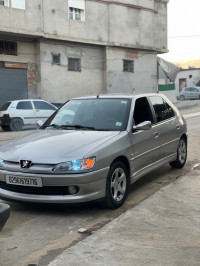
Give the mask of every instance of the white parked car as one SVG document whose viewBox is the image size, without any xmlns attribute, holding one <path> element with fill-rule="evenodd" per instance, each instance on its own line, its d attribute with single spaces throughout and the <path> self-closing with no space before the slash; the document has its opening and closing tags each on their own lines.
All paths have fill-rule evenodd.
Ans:
<svg viewBox="0 0 200 266">
<path fill-rule="evenodd" d="M 40 99 L 28 99 L 24 100 L 18 100 L 10 101 L 4 104 L 0 109 L 0 125 L 3 130 L 8 131 L 10 130 L 17 131 L 21 130 L 24 125 L 34 125 L 39 120 L 43 120 L 41 121 L 45 122 L 49 116 L 53 114 L 57 107 L 52 104 Z"/>
</svg>

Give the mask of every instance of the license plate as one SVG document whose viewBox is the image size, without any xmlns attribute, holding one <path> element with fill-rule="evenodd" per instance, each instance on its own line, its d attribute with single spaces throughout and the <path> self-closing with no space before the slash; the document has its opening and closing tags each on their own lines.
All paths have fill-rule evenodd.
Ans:
<svg viewBox="0 0 200 266">
<path fill-rule="evenodd" d="M 6 183 L 9 184 L 22 186 L 37 187 L 42 187 L 42 178 L 40 177 L 25 177 L 9 175 L 6 175 Z"/>
</svg>

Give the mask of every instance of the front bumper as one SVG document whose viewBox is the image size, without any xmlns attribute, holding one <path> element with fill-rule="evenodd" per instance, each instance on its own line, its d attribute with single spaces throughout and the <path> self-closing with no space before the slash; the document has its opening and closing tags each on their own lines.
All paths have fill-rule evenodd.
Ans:
<svg viewBox="0 0 200 266">
<path fill-rule="evenodd" d="M 106 179 L 109 171 L 109 167 L 91 172 L 79 174 L 57 175 L 31 174 L 18 172 L 14 172 L 2 170 L 0 172 L 0 198 L 15 201 L 27 202 L 38 203 L 81 203 L 93 201 L 105 197 L 106 185 Z M 79 193 L 72 195 L 56 195 L 53 192 L 52 195 L 45 195 L 41 193 L 33 194 L 30 192 L 28 192 L 30 187 L 27 187 L 27 192 L 25 187 L 23 185 L 24 192 L 19 192 L 18 188 L 23 186 L 15 185 L 11 185 L 12 188 L 10 189 L 8 184 L 6 184 L 6 175 L 18 176 L 23 177 L 42 177 L 43 188 L 49 188 L 54 191 L 54 187 L 59 188 L 57 187 L 79 186 Z M 13 187 L 16 187 L 16 191 L 13 190 Z M 7 186 L 5 189 L 5 185 Z"/>
</svg>

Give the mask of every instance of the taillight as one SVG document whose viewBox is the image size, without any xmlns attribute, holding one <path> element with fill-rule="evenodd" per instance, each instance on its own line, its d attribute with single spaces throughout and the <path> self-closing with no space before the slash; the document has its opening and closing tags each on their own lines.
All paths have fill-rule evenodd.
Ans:
<svg viewBox="0 0 200 266">
<path fill-rule="evenodd" d="M 9 114 L 4 114 L 3 117 L 7 118 L 8 116 L 9 118 Z"/>
</svg>

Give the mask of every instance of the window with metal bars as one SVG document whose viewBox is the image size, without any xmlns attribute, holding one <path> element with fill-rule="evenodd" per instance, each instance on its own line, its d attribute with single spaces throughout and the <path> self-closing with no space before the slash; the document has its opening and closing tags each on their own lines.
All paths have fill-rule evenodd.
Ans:
<svg viewBox="0 0 200 266">
<path fill-rule="evenodd" d="M 9 41 L 0 40 L 0 54 L 15 55 L 17 55 L 17 42 L 13 42 Z"/>
<path fill-rule="evenodd" d="M 52 53 L 52 64 L 60 65 L 60 54 L 61 53 L 57 54 Z"/>
<path fill-rule="evenodd" d="M 81 59 L 77 58 L 68 58 L 68 70 L 71 71 L 76 71 L 81 72 Z"/>
<path fill-rule="evenodd" d="M 134 70 L 134 60 L 123 60 L 123 71 L 126 72 L 132 72 L 133 74 Z"/>
</svg>

